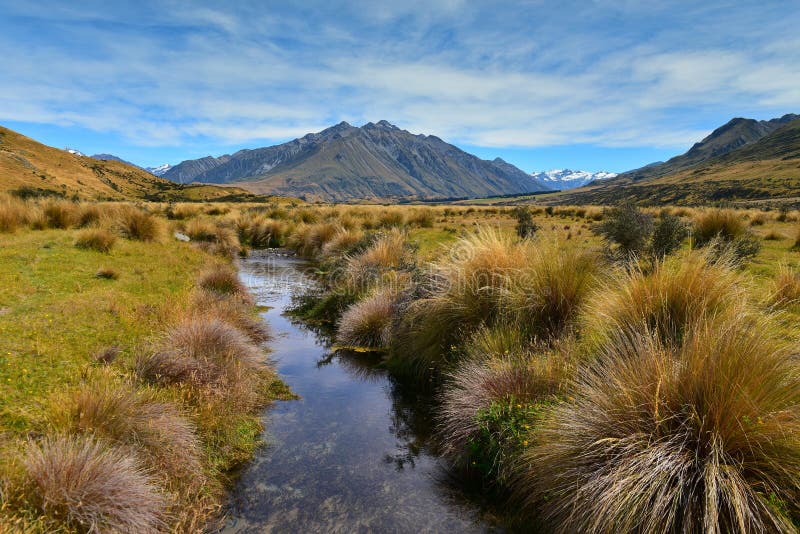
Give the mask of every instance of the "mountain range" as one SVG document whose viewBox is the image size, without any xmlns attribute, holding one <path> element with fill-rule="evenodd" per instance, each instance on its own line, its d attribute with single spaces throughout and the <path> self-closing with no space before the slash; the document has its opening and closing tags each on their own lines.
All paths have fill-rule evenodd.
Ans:
<svg viewBox="0 0 800 534">
<path fill-rule="evenodd" d="M 696 144 L 688 151 L 665 162 L 649 165 L 559 196 L 556 202 L 583 204 L 589 203 L 606 204 L 627 200 L 652 204 L 701 204 L 725 201 L 746 201 L 770 199 L 783 199 L 787 201 L 800 195 L 800 115 L 790 114 L 767 121 L 738 118 L 733 119 Z"/>
<path fill-rule="evenodd" d="M 432 135 L 416 135 L 383 121 L 358 127 L 343 122 L 317 133 L 312 133 L 286 143 L 269 147 L 239 151 L 233 154 L 185 161 L 167 170 L 162 176 L 179 183 L 193 182 L 237 185 L 257 193 L 295 196 L 309 200 L 342 201 L 369 199 L 419 200 L 465 198 L 533 193 L 551 190 L 549 186 L 499 158 L 490 161 L 480 159 Z"/>
<path fill-rule="evenodd" d="M 568 169 L 554 169 L 549 171 L 533 172 L 532 175 L 535 179 L 554 189 L 567 190 L 584 186 L 598 180 L 605 180 L 616 177 L 617 173 L 603 172 L 575 171 Z"/>
</svg>

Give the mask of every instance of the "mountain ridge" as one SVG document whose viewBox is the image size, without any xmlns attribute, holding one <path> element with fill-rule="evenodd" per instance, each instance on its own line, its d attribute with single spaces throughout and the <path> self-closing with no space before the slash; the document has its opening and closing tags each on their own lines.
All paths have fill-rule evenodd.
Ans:
<svg viewBox="0 0 800 534">
<path fill-rule="evenodd" d="M 538 182 L 523 171 L 499 158 L 492 161 L 480 159 L 433 135 L 413 134 L 383 120 L 357 127 L 343 121 L 319 132 L 311 133 L 282 144 L 252 149 L 245 149 L 216 158 L 210 156 L 182 162 L 165 173 L 163 177 L 184 183 L 188 181 L 223 184 L 235 183 L 254 192 L 298 196 L 331 201 L 349 201 L 359 199 L 428 199 L 474 197 L 546 191 L 551 188 Z"/>
</svg>

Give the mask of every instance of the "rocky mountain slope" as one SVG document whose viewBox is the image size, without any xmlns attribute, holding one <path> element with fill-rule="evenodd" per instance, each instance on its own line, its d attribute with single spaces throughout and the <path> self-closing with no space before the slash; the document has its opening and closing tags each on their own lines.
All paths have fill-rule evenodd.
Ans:
<svg viewBox="0 0 800 534">
<path fill-rule="evenodd" d="M 758 120 L 743 118 L 734 118 L 724 125 L 718 128 L 701 141 L 692 146 L 690 150 L 667 161 L 648 165 L 619 175 L 619 179 L 639 180 L 669 175 L 697 165 L 712 158 L 724 155 L 741 147 L 755 142 L 770 134 L 782 126 L 800 118 L 798 114 L 787 114 L 781 117 L 769 120 Z"/>
<path fill-rule="evenodd" d="M 179 182 L 234 183 L 254 192 L 294 196 L 311 200 L 348 201 L 356 199 L 435 199 L 492 196 L 547 191 L 548 187 L 512 165 L 498 158 L 493 161 L 482 160 L 455 147 L 434 136 L 412 134 L 385 121 L 355 127 L 343 122 L 327 129 L 280 145 L 243 151 L 217 158 L 210 157 L 182 162 L 165 173 L 164 177 Z"/>
<path fill-rule="evenodd" d="M 694 165 L 666 175 L 635 180 L 624 175 L 605 182 L 596 182 L 588 187 L 560 196 L 557 201 L 567 203 L 614 203 L 623 199 L 652 204 L 704 204 L 713 202 L 777 200 L 798 204 L 797 199 L 800 195 L 800 116 L 794 115 L 796 119 L 781 126 L 754 142 L 750 142 Z"/>
</svg>

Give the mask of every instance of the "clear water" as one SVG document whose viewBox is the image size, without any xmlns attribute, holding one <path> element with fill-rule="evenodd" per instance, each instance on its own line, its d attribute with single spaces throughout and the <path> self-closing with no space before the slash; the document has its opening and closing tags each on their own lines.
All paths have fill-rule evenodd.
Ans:
<svg viewBox="0 0 800 534">
<path fill-rule="evenodd" d="M 302 399 L 277 403 L 265 412 L 266 446 L 257 452 L 255 459 L 242 472 L 232 492 L 226 533 L 274 532 L 414 532 L 496 532 L 500 530 L 453 488 L 439 459 L 428 449 L 430 417 L 425 412 L 426 402 L 396 383 L 365 356 L 330 354 L 325 338 L 283 315 L 295 295 L 308 289 L 312 279 L 304 275 L 305 263 L 295 258 L 267 254 L 242 261 L 241 277 L 261 305 L 271 307 L 263 315 L 275 335 L 272 357 L 282 378 Z"/>
</svg>

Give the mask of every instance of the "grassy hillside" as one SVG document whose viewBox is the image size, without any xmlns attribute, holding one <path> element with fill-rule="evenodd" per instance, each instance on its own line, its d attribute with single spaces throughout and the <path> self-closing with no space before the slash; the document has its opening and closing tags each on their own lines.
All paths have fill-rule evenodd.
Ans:
<svg viewBox="0 0 800 534">
<path fill-rule="evenodd" d="M 756 142 L 676 173 L 656 178 L 639 180 L 616 180 L 557 195 L 552 198 L 559 203 L 578 204 L 609 204 L 625 200 L 661 205 L 672 204 L 696 205 L 710 202 L 733 201 L 779 200 L 796 204 L 800 195 L 800 120 L 795 120 Z"/>
<path fill-rule="evenodd" d="M 184 186 L 156 176 L 136 167 L 115 161 L 103 161 L 71 154 L 65 151 L 47 146 L 11 130 L 0 126 L 0 191 L 14 191 L 29 195 L 53 195 L 72 198 L 114 200 L 144 199 L 158 201 L 199 200 L 256 200 L 256 196 L 242 189 L 207 185 Z"/>
</svg>

